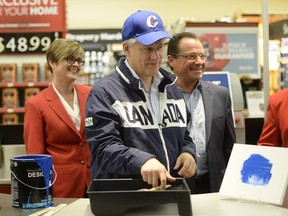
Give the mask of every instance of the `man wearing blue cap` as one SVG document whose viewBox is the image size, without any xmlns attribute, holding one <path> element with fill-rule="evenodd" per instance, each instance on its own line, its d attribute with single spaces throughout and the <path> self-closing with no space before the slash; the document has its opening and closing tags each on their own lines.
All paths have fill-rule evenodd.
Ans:
<svg viewBox="0 0 288 216">
<path fill-rule="evenodd" d="M 86 109 L 86 135 L 92 153 L 91 168 L 92 178 L 141 178 L 154 187 L 159 185 L 162 190 L 166 187 L 167 181 L 175 181 L 175 177 L 191 178 L 196 171 L 195 154 L 195 146 L 191 139 L 187 130 L 187 113 L 185 103 L 181 92 L 175 84 L 175 77 L 160 67 L 162 61 L 165 38 L 172 38 L 165 31 L 163 23 L 158 14 L 148 11 L 138 11 L 126 19 L 122 30 L 123 50 L 126 57 L 120 59 L 114 72 L 98 81 L 93 87 L 87 100 Z"/>
</svg>

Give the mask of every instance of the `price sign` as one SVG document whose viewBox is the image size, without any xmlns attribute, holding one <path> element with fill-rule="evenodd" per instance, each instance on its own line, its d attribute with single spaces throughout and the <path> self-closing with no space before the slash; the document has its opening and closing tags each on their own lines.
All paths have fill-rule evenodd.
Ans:
<svg viewBox="0 0 288 216">
<path fill-rule="evenodd" d="M 15 33 L 11 34 L 7 33 L 1 33 L 0 36 L 0 54 L 19 54 L 40 53 L 45 53 L 48 48 L 53 41 L 58 38 L 60 38 L 60 33 L 57 32 L 53 33 L 55 32 L 51 33 Z"/>
</svg>

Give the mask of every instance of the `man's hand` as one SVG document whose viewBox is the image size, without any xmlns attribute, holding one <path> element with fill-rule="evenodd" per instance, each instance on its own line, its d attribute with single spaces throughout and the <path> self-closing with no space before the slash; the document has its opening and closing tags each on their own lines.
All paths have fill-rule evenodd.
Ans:
<svg viewBox="0 0 288 216">
<path fill-rule="evenodd" d="M 174 170 L 178 170 L 178 174 L 183 177 L 185 178 L 189 178 L 193 176 L 195 174 L 196 170 L 196 163 L 193 156 L 190 153 L 186 152 L 182 152 L 178 157 L 176 163 L 174 167 Z"/>
<path fill-rule="evenodd" d="M 152 158 L 145 162 L 141 168 L 141 174 L 144 182 L 146 182 L 154 187 L 158 186 L 160 181 L 160 187 L 161 189 L 165 189 L 166 187 L 167 181 L 174 181 L 177 179 L 173 177 L 172 177 L 166 169 L 164 165 L 160 163 L 157 159 L 153 158 Z"/>
</svg>

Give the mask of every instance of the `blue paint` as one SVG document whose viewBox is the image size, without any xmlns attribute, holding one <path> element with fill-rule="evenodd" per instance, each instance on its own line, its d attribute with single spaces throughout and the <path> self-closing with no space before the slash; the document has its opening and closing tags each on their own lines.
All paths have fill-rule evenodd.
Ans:
<svg viewBox="0 0 288 216">
<path fill-rule="evenodd" d="M 271 170 L 273 164 L 267 159 L 261 155 L 259 154 L 251 154 L 249 158 L 245 161 L 244 160 L 243 166 L 241 172 L 241 177 L 242 183 L 250 184 L 256 186 L 267 186 L 272 176 Z"/>
<path fill-rule="evenodd" d="M 52 170 L 52 156 L 48 155 L 41 155 L 40 157 L 38 156 L 37 158 L 37 155 L 34 159 L 36 162 L 40 167 L 43 172 L 44 178 L 46 189 L 46 200 L 47 198 L 46 207 L 52 206 L 51 205 L 51 203 L 49 201 L 49 188 L 50 174 L 50 170 Z"/>
</svg>

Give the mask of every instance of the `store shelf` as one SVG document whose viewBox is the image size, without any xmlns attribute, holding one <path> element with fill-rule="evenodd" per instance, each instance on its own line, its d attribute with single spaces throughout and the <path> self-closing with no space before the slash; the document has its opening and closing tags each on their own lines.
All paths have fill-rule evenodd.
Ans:
<svg viewBox="0 0 288 216">
<path fill-rule="evenodd" d="M 1 114 L 6 113 L 24 113 L 25 109 L 24 107 L 7 108 L 0 107 L 0 112 Z"/>
<path fill-rule="evenodd" d="M 25 102 L 31 93 L 36 94 L 38 94 L 34 92 L 39 92 L 45 88 L 49 85 L 49 81 L 38 81 L 34 82 L 0 82 L 0 125 L 3 124 L 14 124 L 23 123 L 24 119 L 25 107 Z M 7 93 L 13 95 L 12 99 L 11 96 L 6 96 L 9 98 L 7 99 L 4 98 Z M 8 100 L 9 102 L 10 103 L 6 104 Z"/>
<path fill-rule="evenodd" d="M 18 87 L 16 88 L 21 87 L 45 87 L 49 85 L 49 82 L 1 82 L 0 84 L 0 88 L 13 87 Z"/>
</svg>

